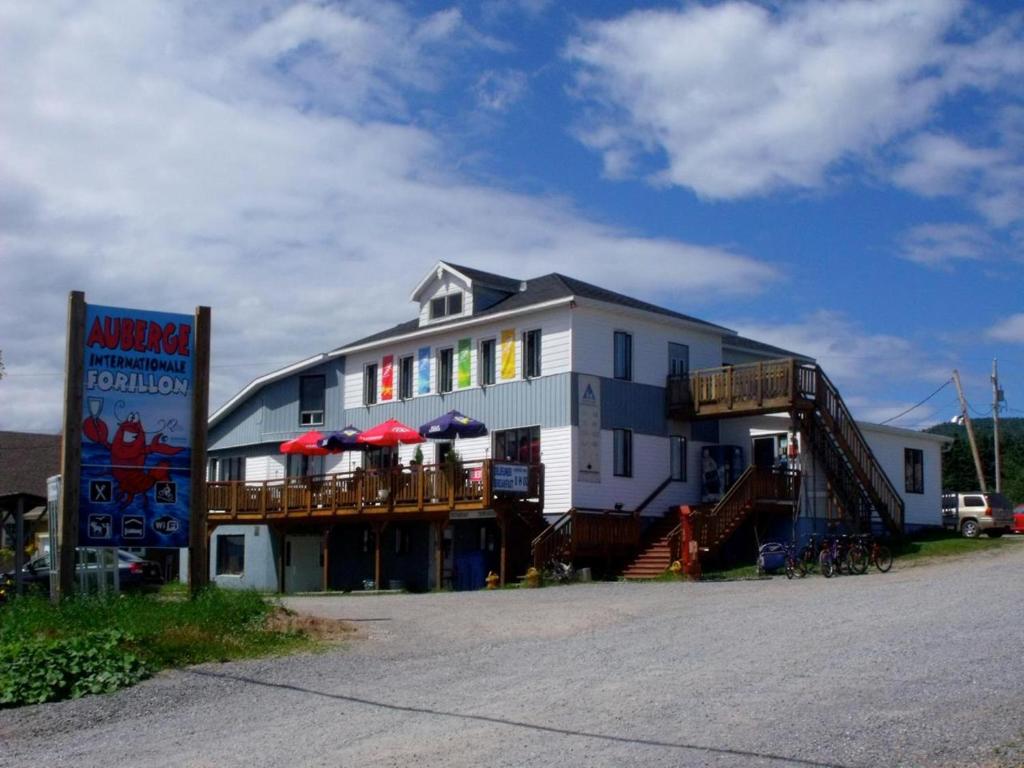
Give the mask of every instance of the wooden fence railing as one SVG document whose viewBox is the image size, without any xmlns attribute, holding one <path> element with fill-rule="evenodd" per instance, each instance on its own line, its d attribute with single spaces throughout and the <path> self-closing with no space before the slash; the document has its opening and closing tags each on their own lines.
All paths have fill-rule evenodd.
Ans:
<svg viewBox="0 0 1024 768">
<path fill-rule="evenodd" d="M 243 481 L 212 481 L 207 484 L 209 519 L 212 523 L 255 520 L 274 517 L 325 516 L 366 511 L 381 512 L 402 512 L 471 507 L 488 508 L 501 499 L 532 500 L 541 506 L 543 502 L 543 464 L 519 465 L 487 459 L 449 464 L 425 465 L 380 470 L 370 469 L 316 476 L 293 477 L 259 482 Z M 502 482 L 494 484 L 496 471 Z"/>
<path fill-rule="evenodd" d="M 639 543 L 641 527 L 639 516 L 631 512 L 573 508 L 560 517 L 532 541 L 534 566 L 540 569 L 553 559 L 565 559 L 573 562 L 577 557 L 605 555 L 636 547 Z"/>
</svg>

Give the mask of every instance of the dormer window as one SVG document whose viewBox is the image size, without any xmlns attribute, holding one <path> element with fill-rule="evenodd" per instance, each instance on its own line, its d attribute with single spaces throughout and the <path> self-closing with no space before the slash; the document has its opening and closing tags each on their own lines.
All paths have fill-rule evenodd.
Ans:
<svg viewBox="0 0 1024 768">
<path fill-rule="evenodd" d="M 430 320 L 438 319 L 462 314 L 463 302 L 463 297 L 462 292 L 456 292 L 450 294 L 432 299 L 430 303 Z"/>
</svg>

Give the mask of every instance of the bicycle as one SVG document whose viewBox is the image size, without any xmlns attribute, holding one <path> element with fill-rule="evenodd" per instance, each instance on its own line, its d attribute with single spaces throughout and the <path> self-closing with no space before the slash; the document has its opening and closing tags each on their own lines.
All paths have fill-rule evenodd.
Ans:
<svg viewBox="0 0 1024 768">
<path fill-rule="evenodd" d="M 820 536 L 816 533 L 809 534 L 807 543 L 802 547 L 798 554 L 799 559 L 803 565 L 803 569 L 805 573 L 810 573 L 817 564 L 822 547 L 822 542 L 819 541 Z"/>
<path fill-rule="evenodd" d="M 807 574 L 807 569 L 801 554 L 796 551 L 795 545 L 789 544 L 785 546 L 785 572 L 788 579 L 793 579 L 796 574 L 799 574 L 800 578 L 804 578 Z"/>
<path fill-rule="evenodd" d="M 575 571 L 571 563 L 565 562 L 553 557 L 545 566 L 543 572 L 543 577 L 546 582 L 565 584 L 572 582 L 575 578 Z"/>
<path fill-rule="evenodd" d="M 893 554 L 889 547 L 870 534 L 865 534 L 863 538 L 868 554 L 868 565 L 874 565 L 880 573 L 886 573 L 890 570 L 893 564 Z M 864 567 L 866 572 L 867 566 Z"/>
</svg>

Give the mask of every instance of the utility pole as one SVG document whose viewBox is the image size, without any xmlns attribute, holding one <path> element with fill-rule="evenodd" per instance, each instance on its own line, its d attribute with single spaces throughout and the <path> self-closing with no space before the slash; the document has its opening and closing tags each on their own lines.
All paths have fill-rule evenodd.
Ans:
<svg viewBox="0 0 1024 768">
<path fill-rule="evenodd" d="M 999 414 L 1000 404 L 1003 399 L 1003 393 L 998 384 L 998 376 L 997 361 L 994 357 L 991 377 L 993 389 L 993 416 L 994 438 L 994 451 L 995 491 L 1001 493 L 1001 468 L 1000 447 Z"/>
<path fill-rule="evenodd" d="M 968 411 L 967 403 L 963 393 L 958 370 L 953 369 L 953 377 L 957 390 L 961 408 L 961 412 L 966 429 L 975 465 L 977 476 L 982 493 L 987 493 L 988 491 L 984 476 L 983 470 L 971 420 Z"/>
</svg>

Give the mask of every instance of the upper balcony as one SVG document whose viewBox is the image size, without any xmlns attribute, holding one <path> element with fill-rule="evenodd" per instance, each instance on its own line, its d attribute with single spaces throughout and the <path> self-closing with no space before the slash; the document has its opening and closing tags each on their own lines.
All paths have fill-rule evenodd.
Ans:
<svg viewBox="0 0 1024 768">
<path fill-rule="evenodd" d="M 672 419 L 683 420 L 758 415 L 813 407 L 816 387 L 815 369 L 794 359 L 781 359 L 740 365 L 698 370 L 688 374 L 669 376 L 666 384 L 667 416 Z"/>
<path fill-rule="evenodd" d="M 455 511 L 484 510 L 507 504 L 543 510 L 543 465 L 486 460 L 376 470 L 361 470 L 324 475 L 286 478 L 259 482 L 221 481 L 208 483 L 208 525 L 240 523 L 252 524 L 288 521 L 331 522 L 360 515 L 383 517 L 445 517 Z"/>
</svg>

